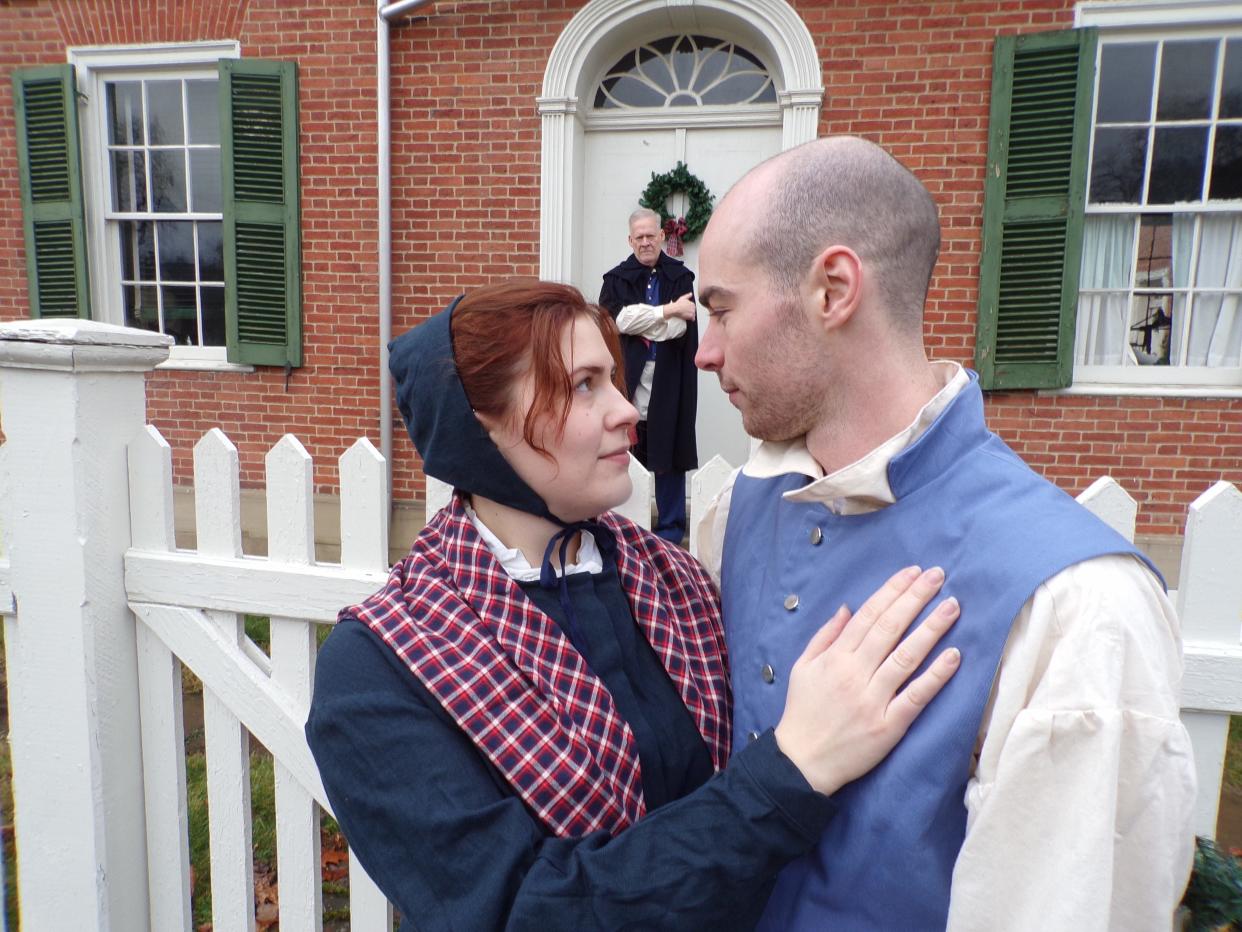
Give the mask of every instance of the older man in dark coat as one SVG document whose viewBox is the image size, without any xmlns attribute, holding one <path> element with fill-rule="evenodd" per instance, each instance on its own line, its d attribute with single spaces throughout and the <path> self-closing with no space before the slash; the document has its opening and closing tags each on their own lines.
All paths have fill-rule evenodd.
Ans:
<svg viewBox="0 0 1242 932">
<path fill-rule="evenodd" d="M 604 275 L 599 301 L 613 316 L 622 335 L 627 388 L 640 417 L 634 455 L 654 473 L 657 508 L 656 534 L 679 543 L 686 537 L 685 472 L 698 467 L 695 428 L 697 400 L 697 373 L 694 362 L 698 339 L 693 292 L 694 275 L 683 263 L 663 253 L 664 236 L 658 214 L 642 207 L 630 216 L 628 240 L 634 254 Z"/>
</svg>

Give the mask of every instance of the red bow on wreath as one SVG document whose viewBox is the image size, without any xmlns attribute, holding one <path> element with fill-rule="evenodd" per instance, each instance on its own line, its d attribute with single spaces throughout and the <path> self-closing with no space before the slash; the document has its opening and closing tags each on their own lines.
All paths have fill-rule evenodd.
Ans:
<svg viewBox="0 0 1242 932">
<path fill-rule="evenodd" d="M 662 229 L 666 236 L 665 252 L 672 257 L 679 257 L 683 255 L 683 244 L 682 239 L 689 229 L 684 216 L 675 219 L 671 218 L 664 222 Z"/>
</svg>

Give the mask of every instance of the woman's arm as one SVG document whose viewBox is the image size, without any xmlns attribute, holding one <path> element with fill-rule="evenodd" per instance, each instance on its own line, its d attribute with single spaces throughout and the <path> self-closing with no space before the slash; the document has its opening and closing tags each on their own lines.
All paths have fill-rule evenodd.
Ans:
<svg viewBox="0 0 1242 932">
<path fill-rule="evenodd" d="M 343 622 L 321 650 L 307 735 L 335 813 L 365 868 L 419 929 L 473 929 L 748 928 L 758 916 L 776 870 L 812 846 L 834 811 L 828 795 L 867 771 L 886 755 L 957 668 L 957 651 L 945 651 L 917 679 L 905 682 L 958 616 L 954 600 L 945 600 L 903 641 L 905 630 L 940 587 L 942 573 L 901 570 L 852 616 L 844 607 L 813 638 L 792 671 L 785 712 L 776 728 L 735 755 L 726 769 L 694 792 L 657 810 L 614 838 L 600 832 L 575 840 L 549 837 L 465 737 L 389 649 L 359 623 Z"/>
<path fill-rule="evenodd" d="M 770 881 L 785 863 L 811 847 L 832 815 L 833 802 L 810 787 L 768 734 L 736 756 L 728 768 L 691 795 L 659 809 L 614 839 L 601 831 L 580 839 L 551 838 L 438 704 L 369 630 L 354 621 L 340 624 L 321 651 L 307 734 L 336 814 L 359 859 L 408 920 L 420 930 L 525 928 L 556 929 L 751 927 L 766 900 Z"/>
</svg>

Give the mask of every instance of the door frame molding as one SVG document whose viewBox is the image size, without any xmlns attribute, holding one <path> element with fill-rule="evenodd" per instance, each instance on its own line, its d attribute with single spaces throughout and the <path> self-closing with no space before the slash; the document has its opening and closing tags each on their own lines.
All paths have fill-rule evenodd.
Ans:
<svg viewBox="0 0 1242 932">
<path fill-rule="evenodd" d="M 540 278 L 571 283 L 577 276 L 580 253 L 574 231 L 581 229 L 584 121 L 597 82 L 621 53 L 655 33 L 714 33 L 742 44 L 764 61 L 777 88 L 783 151 L 816 138 L 824 91 L 820 61 L 809 30 L 786 0 L 590 0 L 568 23 L 552 49 L 537 106 L 541 122 Z M 722 114 L 714 114 L 715 125 L 730 122 Z"/>
</svg>

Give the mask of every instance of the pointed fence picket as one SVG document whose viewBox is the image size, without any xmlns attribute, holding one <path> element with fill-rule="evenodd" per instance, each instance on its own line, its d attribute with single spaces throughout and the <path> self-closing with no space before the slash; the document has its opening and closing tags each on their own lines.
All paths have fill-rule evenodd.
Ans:
<svg viewBox="0 0 1242 932">
<path fill-rule="evenodd" d="M 294 932 L 312 932 L 322 927 L 322 894 L 318 806 L 281 760 L 274 760 L 274 787 L 276 811 L 277 864 L 282 906 L 280 913 L 281 928 Z M 300 441 L 288 434 L 266 455 L 268 560 L 308 566 L 314 563 L 313 483 L 311 458 Z M 298 618 L 271 616 L 269 623 L 272 682 L 286 691 L 294 703 L 309 708 L 317 644 L 314 624 Z"/>
<path fill-rule="evenodd" d="M 1211 837 L 1215 836 L 1230 717 L 1242 712 L 1242 575 L 1237 571 L 1242 550 L 1242 493 L 1228 483 L 1218 482 L 1191 504 L 1184 538 L 1178 590 L 1172 594 L 1181 624 L 1185 664 L 1180 702 L 1181 717 L 1191 737 L 1199 785 L 1194 814 L 1195 833 Z M 1110 476 L 1095 481 L 1077 500 L 1132 542 L 1138 505 Z"/>
</svg>

